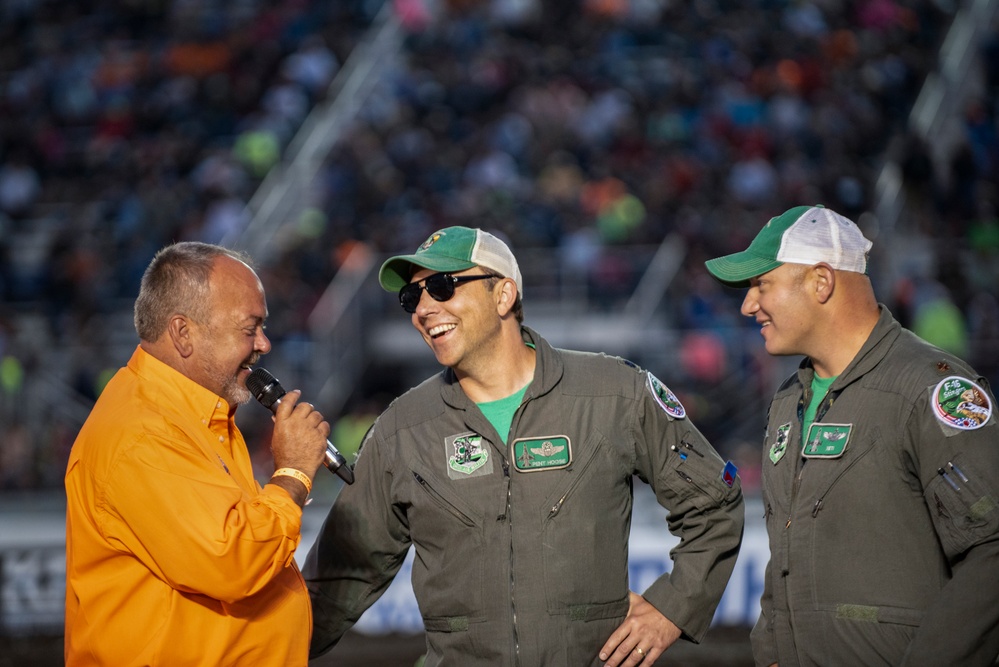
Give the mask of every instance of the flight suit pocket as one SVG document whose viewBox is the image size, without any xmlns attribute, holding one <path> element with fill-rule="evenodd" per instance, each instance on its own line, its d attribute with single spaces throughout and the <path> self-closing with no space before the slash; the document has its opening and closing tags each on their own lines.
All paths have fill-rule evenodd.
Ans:
<svg viewBox="0 0 999 667">
<path fill-rule="evenodd" d="M 435 506 L 457 520 L 469 527 L 473 527 L 477 524 L 470 516 L 471 512 L 465 508 L 464 503 L 456 498 L 450 496 L 441 490 L 441 484 L 435 484 L 433 479 L 428 480 L 423 474 L 413 470 L 414 478 Z"/>
<path fill-rule="evenodd" d="M 425 470 L 412 469 L 413 488 L 408 493 L 409 504 L 406 514 L 417 555 L 412 574 L 413 589 L 421 592 L 421 611 L 429 617 L 447 618 L 479 615 L 483 606 L 484 558 L 483 518 L 481 512 L 451 487 L 452 483 Z"/>
<path fill-rule="evenodd" d="M 966 466 L 963 456 L 959 454 L 939 468 L 937 477 L 926 487 L 925 494 L 940 540 L 948 556 L 952 558 L 959 555 L 978 542 L 999 532 L 999 509 L 996 498 L 989 494 L 986 486 L 975 477 L 975 471 Z"/>
<path fill-rule="evenodd" d="M 741 482 L 737 475 L 733 473 L 730 478 L 732 482 L 731 487 L 725 480 L 725 463 L 712 454 L 705 454 L 697 449 L 697 444 L 682 446 L 674 456 L 673 461 L 666 471 L 667 485 L 680 497 L 686 499 L 700 509 L 713 508 L 734 500 L 741 494 Z"/>
<path fill-rule="evenodd" d="M 631 498 L 628 487 L 610 472 L 610 465 L 601 453 L 613 450 L 601 434 L 593 433 L 577 448 L 580 455 L 570 469 L 536 474 L 549 475 L 554 489 L 541 507 L 541 554 L 548 609 L 552 614 L 566 614 L 579 605 L 598 605 L 619 601 L 627 590 L 627 549 L 629 517 Z"/>
</svg>

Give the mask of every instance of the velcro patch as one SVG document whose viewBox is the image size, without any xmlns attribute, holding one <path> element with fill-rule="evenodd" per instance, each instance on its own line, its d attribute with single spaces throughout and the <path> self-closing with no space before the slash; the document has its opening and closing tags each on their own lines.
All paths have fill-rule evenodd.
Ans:
<svg viewBox="0 0 999 667">
<path fill-rule="evenodd" d="M 571 443 L 569 437 L 564 435 L 554 435 L 555 436 L 531 437 L 517 439 L 511 444 L 515 469 L 520 472 L 533 472 L 566 468 L 571 462 Z"/>
<path fill-rule="evenodd" d="M 778 427 L 776 435 L 776 440 L 769 450 L 769 456 L 773 464 L 777 464 L 785 454 L 787 448 L 791 426 L 789 422 Z"/>
<path fill-rule="evenodd" d="M 462 433 L 445 438 L 445 453 L 447 457 L 448 473 L 449 478 L 454 479 L 481 476 L 492 473 L 492 463 L 488 448 L 484 443 L 482 436 L 473 432 Z"/>
<path fill-rule="evenodd" d="M 730 461 L 727 461 L 722 471 L 722 478 L 725 484 L 730 487 L 734 485 L 738 471 L 737 466 Z"/>
<path fill-rule="evenodd" d="M 686 415 L 685 409 L 675 395 L 650 372 L 647 372 L 647 386 L 658 404 L 669 416 L 675 419 L 683 419 Z"/>
<path fill-rule="evenodd" d="M 934 416 L 944 424 L 962 430 L 973 430 L 984 426 L 989 420 L 992 414 L 992 406 L 987 392 L 977 384 L 969 379 L 957 376 L 950 376 L 939 382 L 932 391 L 930 403 Z"/>
<path fill-rule="evenodd" d="M 814 423 L 810 425 L 802 456 L 806 458 L 821 458 L 834 459 L 842 456 L 849 442 L 852 424 Z"/>
</svg>

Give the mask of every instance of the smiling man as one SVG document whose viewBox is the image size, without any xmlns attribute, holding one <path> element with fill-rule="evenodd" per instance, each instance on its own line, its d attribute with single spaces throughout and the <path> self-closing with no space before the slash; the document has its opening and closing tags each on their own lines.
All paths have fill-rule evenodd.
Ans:
<svg viewBox="0 0 999 667">
<path fill-rule="evenodd" d="M 515 256 L 498 237 L 478 229 L 451 227 L 434 233 L 414 254 L 392 257 L 381 266 L 380 285 L 399 295 L 400 304 L 445 370 L 400 397 L 380 416 L 365 438 L 355 469 L 356 483 L 341 491 L 305 564 L 314 610 L 313 657 L 327 652 L 388 586 L 414 544 L 413 585 L 426 630 L 426 667 L 469 667 L 650 665 L 680 637 L 698 642 L 705 634 L 732 570 L 743 535 L 743 502 L 738 477 L 691 423 L 676 396 L 654 376 L 624 359 L 556 349 L 523 323 L 523 281 Z M 629 591 L 627 556 L 635 475 L 651 485 L 669 515 L 669 529 L 682 539 L 672 552 L 673 567 L 640 595 Z"/>
<path fill-rule="evenodd" d="M 264 331 L 267 310 L 263 287 L 245 256 L 218 246 L 187 241 L 161 249 L 146 270 L 135 306 L 135 324 L 140 342 L 131 359 L 107 384 L 73 446 L 65 479 L 67 498 L 65 663 L 69 666 L 88 665 L 307 665 L 310 618 L 308 593 L 293 558 L 300 539 L 302 508 L 325 451 L 329 427 L 322 415 L 290 391 L 276 410 L 271 445 L 276 471 L 264 488 L 255 481 L 247 447 L 233 419 L 237 407 L 251 398 L 245 384 L 251 366 L 272 347 Z"/>
<path fill-rule="evenodd" d="M 771 554 L 761 603 L 762 613 L 751 635 L 756 665 L 927 665 L 993 666 L 999 649 L 999 434 L 994 413 L 995 398 L 986 380 L 960 359 L 926 343 L 902 327 L 876 298 L 866 269 L 871 243 L 853 222 L 822 206 L 800 206 L 770 220 L 745 251 L 706 261 L 707 270 L 724 285 L 748 289 L 740 311 L 757 322 L 767 350 L 772 355 L 805 355 L 797 372 L 783 383 L 772 400 L 763 450 L 763 496 Z"/>
</svg>

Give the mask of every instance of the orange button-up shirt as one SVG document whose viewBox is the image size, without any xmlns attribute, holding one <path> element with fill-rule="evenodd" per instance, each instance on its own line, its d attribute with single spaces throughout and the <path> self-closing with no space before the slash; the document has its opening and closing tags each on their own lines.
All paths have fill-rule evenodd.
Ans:
<svg viewBox="0 0 999 667">
<path fill-rule="evenodd" d="M 249 454 L 226 401 L 138 348 L 128 363 L 107 385 L 73 446 L 65 480 L 67 497 L 65 658 L 67 666 L 86 665 L 212 665 L 307 665 L 311 628 L 311 611 L 308 593 L 294 560 L 301 530 L 301 509 L 282 488 L 269 484 L 261 488 L 253 476 Z"/>
</svg>

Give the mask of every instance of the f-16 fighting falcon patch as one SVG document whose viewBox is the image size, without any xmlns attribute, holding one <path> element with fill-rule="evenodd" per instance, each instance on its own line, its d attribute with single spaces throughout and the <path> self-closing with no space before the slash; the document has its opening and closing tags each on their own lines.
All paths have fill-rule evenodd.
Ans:
<svg viewBox="0 0 999 667">
<path fill-rule="evenodd" d="M 973 430 L 984 426 L 989 420 L 992 414 L 992 405 L 987 392 L 974 382 L 966 378 L 955 376 L 950 376 L 939 382 L 932 391 L 930 403 L 935 417 L 944 424 L 960 430 Z"/>
</svg>

